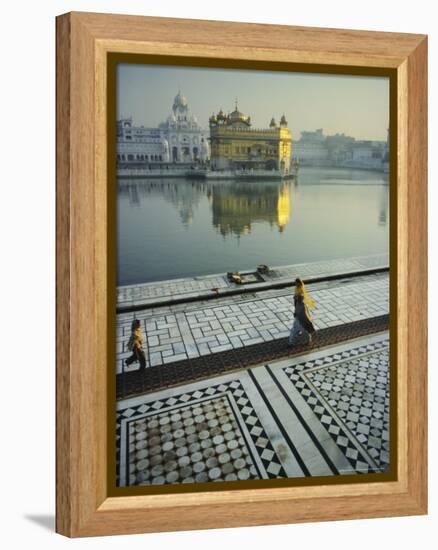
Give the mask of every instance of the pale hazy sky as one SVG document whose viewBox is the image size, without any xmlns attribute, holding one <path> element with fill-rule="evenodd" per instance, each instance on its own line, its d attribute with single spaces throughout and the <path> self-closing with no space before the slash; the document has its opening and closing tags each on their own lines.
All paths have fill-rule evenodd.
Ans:
<svg viewBox="0 0 438 550">
<path fill-rule="evenodd" d="M 285 114 L 294 139 L 298 139 L 301 131 L 323 128 L 325 134 L 344 133 L 359 139 L 386 140 L 389 123 L 389 79 L 385 77 L 354 76 L 207 68 L 197 68 L 145 65 L 119 64 L 117 71 L 117 117 L 132 116 L 135 124 L 154 127 L 165 120 L 170 113 L 174 98 L 179 88 L 186 97 L 192 113 L 196 115 L 202 127 L 208 128 L 208 117 L 221 108 L 226 112 L 233 111 L 237 96 L 239 110 L 251 117 L 253 127 L 267 128 L 273 115 L 278 123 L 281 115 Z"/>
</svg>

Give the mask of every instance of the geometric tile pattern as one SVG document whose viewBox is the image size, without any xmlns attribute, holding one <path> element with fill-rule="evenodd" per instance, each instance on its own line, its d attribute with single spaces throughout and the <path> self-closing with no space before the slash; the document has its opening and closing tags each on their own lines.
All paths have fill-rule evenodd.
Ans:
<svg viewBox="0 0 438 550">
<path fill-rule="evenodd" d="M 122 286 L 117 287 L 117 304 L 127 304 L 140 301 L 157 300 L 161 298 L 168 298 L 180 296 L 185 294 L 202 293 L 209 291 L 213 288 L 228 288 L 230 284 L 224 275 L 219 275 L 215 276 L 211 276 L 196 278 L 177 279 L 136 285 Z"/>
<path fill-rule="evenodd" d="M 118 449 L 117 466 L 117 483 L 122 486 L 137 485 L 204 482 L 286 477 L 285 472 L 248 398 L 239 381 L 233 381 L 178 395 L 162 400 L 157 400 L 118 411 L 117 418 Z"/>
<path fill-rule="evenodd" d="M 390 446 L 389 389 L 389 333 L 381 333 L 340 344 L 293 358 L 285 359 L 174 388 L 163 389 L 153 394 L 140 396 L 119 402 L 117 414 L 117 486 L 205 482 L 382 472 L 388 471 Z"/>
<path fill-rule="evenodd" d="M 129 485 L 141 485 L 175 483 L 188 483 L 214 481 L 222 479 L 231 480 L 257 478 L 258 476 L 242 437 L 238 433 L 238 427 L 226 398 L 224 396 L 156 414 L 129 422 L 129 440 L 136 448 L 130 455 L 129 467 L 130 471 Z"/>
<path fill-rule="evenodd" d="M 145 339 L 146 366 L 151 367 L 212 354 L 279 339 L 288 335 L 293 319 L 292 289 L 276 289 L 192 304 L 179 304 L 173 307 L 164 307 L 127 314 L 118 314 L 116 343 L 117 361 L 116 370 L 121 373 L 123 361 L 131 354 L 126 347 L 130 335 L 132 319 L 139 319 Z M 387 314 L 389 310 L 389 278 L 387 272 L 348 280 L 313 284 L 308 287 L 316 306 L 312 314 L 316 329 L 322 329 Z M 138 369 L 138 362 L 134 364 L 125 371 Z"/>
<path fill-rule="evenodd" d="M 318 359 L 303 362 L 283 369 L 306 402 L 350 462 L 354 470 L 362 473 L 385 472 L 389 467 L 389 339 L 347 349 L 341 353 L 334 353 Z"/>
</svg>

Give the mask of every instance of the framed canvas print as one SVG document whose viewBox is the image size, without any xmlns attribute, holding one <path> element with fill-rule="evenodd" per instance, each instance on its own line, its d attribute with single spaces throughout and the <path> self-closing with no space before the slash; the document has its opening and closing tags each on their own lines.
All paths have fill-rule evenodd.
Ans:
<svg viewBox="0 0 438 550">
<path fill-rule="evenodd" d="M 427 201 L 427 37 L 418 35 L 79 13 L 70 13 L 57 18 L 57 531 L 69 537 L 418 514 L 427 511 L 426 319 L 427 303 L 426 211 Z"/>
</svg>

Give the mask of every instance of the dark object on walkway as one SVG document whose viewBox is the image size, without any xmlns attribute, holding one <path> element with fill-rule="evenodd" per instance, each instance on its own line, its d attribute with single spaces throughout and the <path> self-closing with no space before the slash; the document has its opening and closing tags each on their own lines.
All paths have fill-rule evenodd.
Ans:
<svg viewBox="0 0 438 550">
<path fill-rule="evenodd" d="M 257 266 L 257 271 L 262 274 L 269 274 L 271 270 L 269 266 L 264 264 L 261 264 Z"/>
<path fill-rule="evenodd" d="M 292 348 L 288 347 L 288 339 L 284 338 L 213 354 L 148 368 L 142 371 L 133 371 L 116 375 L 116 398 L 119 399 L 135 395 L 142 394 L 189 382 L 208 378 L 231 371 L 242 370 L 257 364 L 270 362 L 282 358 L 295 356 L 312 349 L 322 348 L 326 346 L 343 342 L 355 338 L 387 330 L 389 326 L 389 314 L 319 330 L 315 333 L 315 337 L 311 345 L 299 343 Z"/>
<path fill-rule="evenodd" d="M 182 294 L 178 296 L 171 296 L 167 298 L 160 297 L 156 299 L 146 299 L 145 303 L 127 304 L 117 304 L 116 309 L 116 313 L 128 313 L 138 311 L 144 311 L 164 306 L 171 306 L 179 304 L 197 302 L 201 300 L 213 300 L 219 297 L 242 295 L 248 292 L 254 292 L 248 287 L 248 283 L 233 287 L 221 288 L 220 294 L 211 293 L 209 288 L 203 296 L 199 293 L 192 295 Z M 389 272 L 389 268 L 375 268 L 363 270 L 353 273 L 336 274 L 317 277 L 311 277 L 306 281 L 311 284 L 335 280 L 341 283 L 348 280 L 362 276 Z M 296 283 L 283 279 L 278 282 L 273 281 L 279 277 L 278 273 L 275 269 L 271 269 L 270 274 L 271 280 L 268 284 L 256 270 L 253 274 L 258 277 L 258 280 L 253 280 L 252 283 L 266 283 L 262 290 L 284 289 L 292 286 Z M 232 273 L 228 272 L 227 278 Z"/>
<path fill-rule="evenodd" d="M 239 272 L 228 272 L 227 275 L 228 280 L 237 284 L 242 284 L 242 280 L 241 276 Z"/>
<path fill-rule="evenodd" d="M 258 271 L 253 271 L 255 272 L 250 272 L 242 274 L 239 272 L 228 272 L 227 277 L 229 281 L 241 286 L 254 284 L 262 282 L 261 283 L 265 282 L 264 280 Z M 235 292 L 237 290 L 234 288 Z"/>
</svg>

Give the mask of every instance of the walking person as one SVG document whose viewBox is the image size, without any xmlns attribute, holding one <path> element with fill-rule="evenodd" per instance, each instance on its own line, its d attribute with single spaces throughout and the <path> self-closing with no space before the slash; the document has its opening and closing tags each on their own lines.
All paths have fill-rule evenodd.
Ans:
<svg viewBox="0 0 438 550">
<path fill-rule="evenodd" d="M 294 345 L 299 335 L 304 332 L 307 336 L 307 343 L 312 343 L 312 336 L 315 332 L 315 329 L 311 320 L 310 317 L 309 309 L 313 309 L 314 303 L 306 291 L 303 281 L 298 277 L 295 282 L 294 305 L 294 322 L 290 332 L 288 343 L 290 345 Z"/>
<path fill-rule="evenodd" d="M 128 350 L 132 351 L 132 355 L 125 361 L 126 367 L 137 361 L 140 363 L 140 370 L 144 370 L 146 367 L 146 361 L 145 354 L 143 348 L 143 338 L 140 321 L 136 319 L 132 322 L 131 329 L 131 334 L 127 346 Z"/>
<path fill-rule="evenodd" d="M 303 297 L 303 300 L 306 307 L 309 318 L 310 318 L 310 314 L 309 310 L 313 310 L 315 306 L 314 302 L 307 292 L 303 281 L 301 278 L 297 277 L 295 281 L 294 304 L 295 305 L 296 298 L 300 293 Z"/>
</svg>

